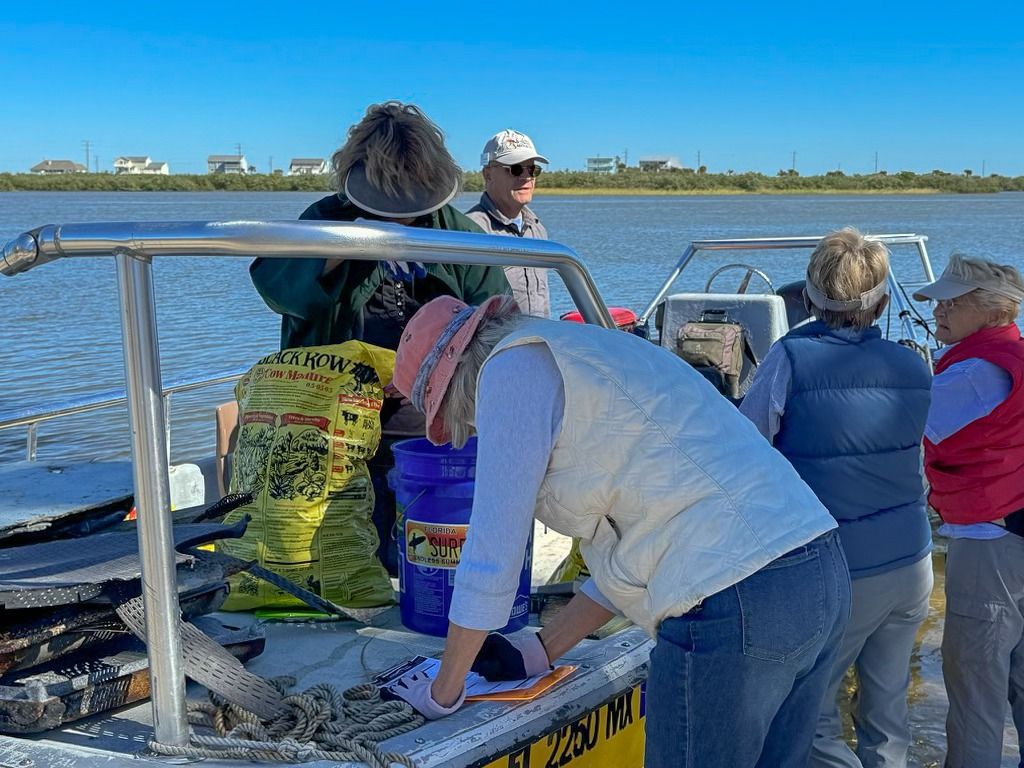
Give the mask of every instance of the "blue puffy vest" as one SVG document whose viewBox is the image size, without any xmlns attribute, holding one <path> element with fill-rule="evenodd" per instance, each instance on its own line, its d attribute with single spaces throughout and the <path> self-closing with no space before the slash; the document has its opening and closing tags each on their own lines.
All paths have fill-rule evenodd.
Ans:
<svg viewBox="0 0 1024 768">
<path fill-rule="evenodd" d="M 926 364 L 914 351 L 881 338 L 880 330 L 874 326 L 856 335 L 835 333 L 824 322 L 815 321 L 790 331 L 781 341 L 791 363 L 792 378 L 781 426 L 774 443 L 835 518 L 853 579 L 879 574 L 916 562 L 931 551 L 931 533 L 926 511 L 922 463 L 921 442 L 930 401 L 931 376 Z"/>
</svg>

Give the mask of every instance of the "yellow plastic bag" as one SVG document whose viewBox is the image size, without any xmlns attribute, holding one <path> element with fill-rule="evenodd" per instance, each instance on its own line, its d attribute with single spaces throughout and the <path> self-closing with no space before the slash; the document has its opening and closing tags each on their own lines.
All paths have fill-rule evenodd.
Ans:
<svg viewBox="0 0 1024 768">
<path fill-rule="evenodd" d="M 392 379 L 395 352 L 351 340 L 344 344 L 284 350 L 262 359 L 247 372 L 236 386 L 240 429 L 232 464 L 230 492 L 253 491 L 254 501 L 230 513 L 224 520 L 229 524 L 248 514 L 252 519 L 243 538 L 218 542 L 217 548 L 240 559 L 251 560 L 340 605 L 359 609 L 393 603 L 394 594 L 388 575 L 375 555 L 379 540 L 372 519 L 374 492 L 365 461 L 376 453 L 381 434 L 380 419 L 384 385 Z M 225 610 L 249 610 L 259 607 L 283 608 L 303 605 L 295 598 L 244 572 L 233 577 Z"/>
<path fill-rule="evenodd" d="M 555 569 L 547 581 L 548 584 L 554 584 L 586 580 L 590 575 L 589 571 L 580 550 L 579 539 L 573 538 L 570 551 Z"/>
</svg>

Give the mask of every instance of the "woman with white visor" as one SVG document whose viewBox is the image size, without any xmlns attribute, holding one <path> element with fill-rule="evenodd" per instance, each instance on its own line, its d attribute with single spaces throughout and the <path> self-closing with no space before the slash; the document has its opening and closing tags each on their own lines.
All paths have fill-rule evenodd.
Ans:
<svg viewBox="0 0 1024 768">
<path fill-rule="evenodd" d="M 904 768 L 910 743 L 907 701 L 910 659 L 918 627 L 926 616 L 932 583 L 930 526 L 927 519 L 920 446 L 929 406 L 930 373 L 924 360 L 912 350 L 884 339 L 875 323 L 887 308 L 889 264 L 886 246 L 845 228 L 825 236 L 813 252 L 806 272 L 805 303 L 814 319 L 793 329 L 769 349 L 740 408 L 793 466 L 839 523 L 839 532 L 852 578 L 852 616 L 834 667 L 818 724 L 810 765 L 879 768 Z M 857 742 L 855 751 L 843 741 L 837 695 L 846 672 L 852 665 L 858 675 L 852 713 Z"/>
<path fill-rule="evenodd" d="M 946 611 L 942 646 L 943 672 L 950 706 L 946 724 L 948 745 L 946 768 L 994 768 L 1003 764 L 1004 725 L 1009 701 L 1020 744 L 1024 745 L 1024 400 L 1024 341 L 1015 322 L 1024 296 L 1024 283 L 1015 267 L 954 255 L 939 280 L 914 293 L 916 300 L 935 299 L 936 338 L 948 346 L 937 361 L 925 437 L 926 473 L 931 486 L 929 500 L 944 522 L 938 533 L 949 537 L 945 571 Z"/>
</svg>

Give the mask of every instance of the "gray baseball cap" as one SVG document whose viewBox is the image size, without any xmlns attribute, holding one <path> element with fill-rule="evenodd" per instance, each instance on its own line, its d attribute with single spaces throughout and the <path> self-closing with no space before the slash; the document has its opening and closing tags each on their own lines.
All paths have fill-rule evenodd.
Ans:
<svg viewBox="0 0 1024 768">
<path fill-rule="evenodd" d="M 481 156 L 481 165 L 485 166 L 493 162 L 508 165 L 518 164 L 530 160 L 535 160 L 545 164 L 549 163 L 548 159 L 538 153 L 532 141 L 527 135 L 512 129 L 506 129 L 494 135 L 486 144 Z"/>
</svg>

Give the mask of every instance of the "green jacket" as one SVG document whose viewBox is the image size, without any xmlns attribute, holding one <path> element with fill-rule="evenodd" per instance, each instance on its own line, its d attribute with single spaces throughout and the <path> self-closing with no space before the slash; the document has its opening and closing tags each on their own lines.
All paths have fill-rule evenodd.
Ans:
<svg viewBox="0 0 1024 768">
<path fill-rule="evenodd" d="M 346 261 L 326 275 L 322 275 L 325 259 L 312 258 L 274 259 L 256 258 L 250 267 L 250 276 L 258 292 L 271 309 L 282 316 L 281 349 L 345 342 L 358 337 L 363 307 L 384 279 L 376 261 Z M 466 265 L 426 264 L 427 277 L 417 280 L 417 297 L 424 302 L 442 295 L 451 295 L 470 304 L 478 304 L 492 295 L 511 292 L 502 268 Z M 357 218 L 374 218 L 335 193 L 311 205 L 299 218 L 305 220 L 351 221 Z M 451 205 L 447 205 L 438 211 L 418 220 L 413 226 L 467 232 L 482 232 L 480 228 Z"/>
</svg>

